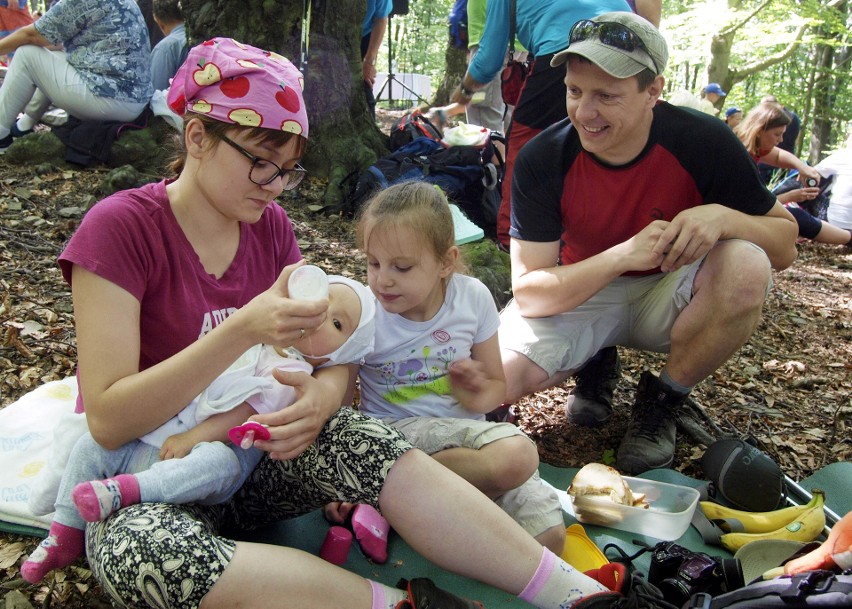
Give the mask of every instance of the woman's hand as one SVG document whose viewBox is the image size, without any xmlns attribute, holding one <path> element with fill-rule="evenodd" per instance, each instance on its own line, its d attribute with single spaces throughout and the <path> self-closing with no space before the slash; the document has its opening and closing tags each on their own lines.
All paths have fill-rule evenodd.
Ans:
<svg viewBox="0 0 852 609">
<path fill-rule="evenodd" d="M 808 187 L 796 189 L 780 194 L 777 198 L 782 204 L 797 203 L 813 199 L 819 195 L 819 187 Z"/>
<path fill-rule="evenodd" d="M 821 176 L 817 170 L 813 167 L 803 164 L 799 169 L 798 180 L 803 186 L 807 186 L 807 180 L 812 179 L 816 180 L 818 186 L 821 180 Z"/>
<path fill-rule="evenodd" d="M 294 300 L 289 297 L 287 285 L 290 276 L 295 269 L 303 265 L 304 261 L 285 267 L 273 285 L 253 299 L 232 316 L 241 320 L 248 335 L 252 337 L 251 344 L 264 343 L 284 347 L 290 346 L 303 337 L 310 334 L 325 321 L 328 304 L 327 298 L 316 301 Z"/>
<path fill-rule="evenodd" d="M 334 412 L 340 408 L 349 378 L 348 368 L 344 366 L 336 366 L 319 371 L 315 377 L 303 372 L 285 372 L 275 369 L 272 375 L 280 382 L 294 387 L 298 398 L 293 404 L 277 412 L 249 417 L 250 419 L 269 426 L 271 439 L 267 441 L 256 441 L 254 446 L 270 453 L 270 458 L 282 460 L 294 458 L 300 454 L 312 444 Z"/>
</svg>

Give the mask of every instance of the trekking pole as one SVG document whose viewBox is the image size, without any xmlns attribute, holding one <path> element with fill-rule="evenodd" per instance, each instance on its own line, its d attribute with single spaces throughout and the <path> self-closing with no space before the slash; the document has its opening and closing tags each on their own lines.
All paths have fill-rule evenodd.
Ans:
<svg viewBox="0 0 852 609">
<path fill-rule="evenodd" d="M 303 10 L 301 28 L 300 61 L 299 69 L 302 73 L 306 85 L 307 82 L 308 55 L 309 51 L 309 34 L 311 18 L 311 12 L 312 0 L 303 0 Z"/>
</svg>

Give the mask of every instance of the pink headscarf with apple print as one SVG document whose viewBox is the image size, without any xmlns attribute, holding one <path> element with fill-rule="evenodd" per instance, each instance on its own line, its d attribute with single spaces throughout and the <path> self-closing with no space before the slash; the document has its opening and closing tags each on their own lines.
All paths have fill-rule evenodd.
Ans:
<svg viewBox="0 0 852 609">
<path fill-rule="evenodd" d="M 238 42 L 229 38 L 214 38 L 191 48 L 186 60 L 178 70 L 169 89 L 168 102 L 171 109 L 181 116 L 188 112 L 206 115 L 219 121 L 245 126 L 260 127 L 290 132 L 308 138 L 308 122 L 302 93 L 304 82 L 303 76 L 290 61 L 280 55 Z"/>
</svg>

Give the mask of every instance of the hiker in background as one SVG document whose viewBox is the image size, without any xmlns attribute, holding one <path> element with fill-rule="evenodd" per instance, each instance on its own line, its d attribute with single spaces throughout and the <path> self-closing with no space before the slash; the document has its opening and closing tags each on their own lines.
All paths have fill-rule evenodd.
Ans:
<svg viewBox="0 0 852 609">
<path fill-rule="evenodd" d="M 719 100 L 727 95 L 727 94 L 718 83 L 713 82 L 705 86 L 702 90 L 702 98 L 706 99 L 715 106 Z"/>
<path fill-rule="evenodd" d="M 733 129 L 738 125 L 739 125 L 743 118 L 743 114 L 741 109 L 737 107 L 733 106 L 726 109 L 725 114 L 725 121 L 728 126 Z"/>
<path fill-rule="evenodd" d="M 362 62 L 362 75 L 368 108 L 373 119 L 375 119 L 376 100 L 373 90 L 377 74 L 377 59 L 378 53 L 385 36 L 388 24 L 388 17 L 393 9 L 393 0 L 367 0 L 367 10 L 361 28 L 361 42 L 360 46 Z"/>
<path fill-rule="evenodd" d="M 358 410 L 379 419 L 401 431 L 407 440 L 465 479 L 495 501 L 531 535 L 557 555 L 561 555 L 565 541 L 565 529 L 560 502 L 553 488 L 541 480 L 537 471 L 539 463 L 536 446 L 516 425 L 486 421 L 484 417 L 503 401 L 505 386 L 497 334 L 500 319 L 491 293 L 481 281 L 467 275 L 455 237 L 451 210 L 441 190 L 423 182 L 411 180 L 380 191 L 363 208 L 356 227 L 358 246 L 366 255 L 368 283 L 378 302 L 376 322 L 380 328 L 373 351 L 365 357 L 359 371 L 361 397 Z"/>
<path fill-rule="evenodd" d="M 34 22 L 34 15 L 30 14 L 27 0 L 0 0 L 0 40 L 15 31 Z M 8 66 L 8 65 L 14 53 L 0 53 L 0 66 Z"/>
<path fill-rule="evenodd" d="M 843 147 L 837 150 L 817 164 L 814 168 L 824 177 L 834 176 L 834 183 L 832 189 L 827 212 L 827 218 L 830 223 L 845 229 L 852 230 L 852 129 L 850 129 Z"/>
<path fill-rule="evenodd" d="M 150 69 L 150 48 L 148 34 L 142 14 L 134 0 L 64 0 L 53 5 L 41 19 L 10 34 L 0 41 L 0 55 L 17 50 L 15 60 L 9 68 L 0 90 L 0 154 L 4 153 L 14 140 L 31 132 L 51 103 L 81 120 L 102 121 L 131 121 L 140 115 L 146 107 L 153 92 Z M 51 51 L 47 47 L 61 44 L 65 51 Z M 38 91 L 38 104 L 30 104 Z M 126 44 L 116 45 L 115 39 L 123 40 Z M 92 19 L 83 19 L 87 14 L 94 15 Z M 26 107 L 26 114 L 17 117 Z"/>
<path fill-rule="evenodd" d="M 556 0 L 546 3 L 535 0 L 516 0 L 516 33 L 519 41 L 536 59 L 527 77 L 507 133 L 506 165 L 498 226 L 498 240 L 503 249 L 509 246 L 509 221 L 512 174 L 515 158 L 523 146 L 543 129 L 566 117 L 564 105 L 556 102 L 565 98 L 564 70 L 550 67 L 550 58 L 567 47 L 566 34 L 575 22 L 609 11 L 629 11 L 632 7 L 624 0 Z M 501 72 L 509 42 L 511 0 L 488 0 L 485 24 L 478 51 L 471 61 L 459 87 L 452 94 L 451 101 L 469 105 L 475 93 L 493 80 Z M 659 22 L 662 2 L 652 0 L 639 7 L 650 12 L 643 16 L 655 23 Z"/>
<path fill-rule="evenodd" d="M 793 122 L 790 115 L 778 102 L 766 101 L 751 109 L 741 124 L 734 130 L 752 157 L 756 165 L 761 163 L 774 168 L 792 169 L 798 171 L 798 180 L 801 186 L 777 195 L 778 199 L 796 220 L 799 236 L 821 243 L 847 245 L 852 241 L 851 231 L 826 223 L 803 207 L 805 203 L 814 199 L 820 194 L 819 184 L 821 179 L 819 171 L 780 147 L 786 128 Z"/>
<path fill-rule="evenodd" d="M 665 39 L 651 23 L 630 12 L 613 12 L 574 25 L 567 50 L 554 56 L 551 64 L 566 69 L 568 117 L 529 142 L 518 156 L 512 188 L 511 269 L 514 300 L 501 313 L 500 339 L 509 401 L 557 385 L 579 371 L 577 384 L 565 410 L 570 422 L 591 427 L 605 423 L 612 414 L 613 392 L 620 376 L 615 345 L 670 354 L 658 376 L 647 370 L 640 375 L 630 422 L 616 454 L 616 469 L 630 475 L 673 464 L 677 416 L 691 389 L 725 362 L 754 332 L 771 282 L 771 268 L 784 269 L 796 259 L 794 220 L 761 183 L 748 154 L 728 127 L 714 117 L 661 102 L 668 51 Z"/>
<path fill-rule="evenodd" d="M 114 194 L 91 208 L 60 256 L 60 267 L 73 293 L 79 364 L 80 399 L 93 437 L 104 447 L 113 449 L 167 422 L 253 344 L 286 347 L 307 336 L 326 320 L 328 302 L 289 299 L 288 277 L 302 257 L 292 223 L 275 199 L 298 184 L 305 172 L 297 165 L 307 146 L 308 125 L 299 72 L 285 58 L 229 39 L 217 38 L 193 47 L 169 89 L 169 106 L 185 118 L 183 154 L 173 164 L 177 177 Z M 222 607 L 268 607 L 272 598 L 279 608 L 407 609 L 429 606 L 473 607 L 424 579 L 411 580 L 404 591 L 366 579 L 296 548 L 231 540 L 219 531 L 252 528 L 305 514 L 337 499 L 376 506 L 404 540 L 434 564 L 515 594 L 540 609 L 558 609 L 606 588 L 552 554 L 474 487 L 408 443 L 398 431 L 349 407 L 354 383 L 348 367 L 339 364 L 310 374 L 273 372 L 278 380 L 296 387 L 300 398 L 283 410 L 251 419 L 269 426 L 270 440 L 254 442 L 265 455 L 234 498 L 218 506 L 143 504 L 132 505 L 86 528 L 86 550 L 94 575 L 119 606 Z M 219 81 L 237 76 L 248 78 L 249 92 L 236 100 L 223 92 Z M 199 64 L 219 67 L 199 83 L 192 76 Z M 274 93 L 284 90 L 288 104 L 277 103 Z"/>
<path fill-rule="evenodd" d="M 186 58 L 189 48 L 187 42 L 183 15 L 180 4 L 182 0 L 153 0 L 153 17 L 165 37 L 155 45 L 151 52 L 151 60 L 152 82 L 155 90 L 161 90 L 168 89 L 171 80 Z"/>
<path fill-rule="evenodd" d="M 774 95 L 768 94 L 761 99 L 761 103 L 779 103 L 791 119 L 778 146 L 782 150 L 796 156 L 796 148 L 801 130 L 801 119 L 794 111 L 780 103 Z M 758 165 L 758 170 L 765 184 L 771 184 L 776 181 L 781 181 L 776 174 L 780 174 L 780 178 L 784 177 L 784 172 L 778 172 L 776 167 L 761 161 Z"/>
</svg>

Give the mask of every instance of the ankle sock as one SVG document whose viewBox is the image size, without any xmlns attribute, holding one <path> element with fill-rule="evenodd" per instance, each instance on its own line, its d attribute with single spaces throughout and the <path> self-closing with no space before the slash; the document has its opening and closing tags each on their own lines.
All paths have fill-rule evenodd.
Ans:
<svg viewBox="0 0 852 609">
<path fill-rule="evenodd" d="M 663 367 L 660 373 L 659 378 L 660 382 L 664 385 L 664 387 L 672 393 L 678 396 L 686 396 L 694 387 L 681 385 L 671 378 L 666 367 Z"/>
<path fill-rule="evenodd" d="M 380 515 L 376 509 L 366 504 L 359 504 L 353 509 L 351 519 L 351 526 L 354 534 L 364 554 L 376 563 L 383 564 L 387 559 L 387 545 L 390 526 L 386 519 Z"/>
<path fill-rule="evenodd" d="M 372 600 L 371 609 L 395 609 L 400 602 L 408 600 L 407 594 L 402 590 L 390 587 L 372 580 L 368 580 L 372 590 Z"/>
<path fill-rule="evenodd" d="M 81 483 L 74 488 L 72 494 L 72 499 L 82 518 L 88 522 L 97 522 L 103 520 L 123 507 L 140 503 L 141 499 L 138 479 L 133 474 L 121 474 L 112 478 Z"/>
<path fill-rule="evenodd" d="M 569 606 L 584 597 L 595 593 L 609 591 L 605 586 L 575 569 L 548 549 L 544 548 L 538 568 L 530 581 L 518 597 L 540 609 L 558 609 Z"/>
<path fill-rule="evenodd" d="M 69 565 L 82 555 L 84 550 L 84 531 L 54 522 L 52 522 L 48 535 L 24 563 L 21 568 L 20 572 L 23 579 L 32 584 L 39 583 L 49 571 Z"/>
<path fill-rule="evenodd" d="M 28 131 L 34 128 L 36 121 L 24 113 L 17 121 L 16 125 L 19 131 Z"/>
</svg>

